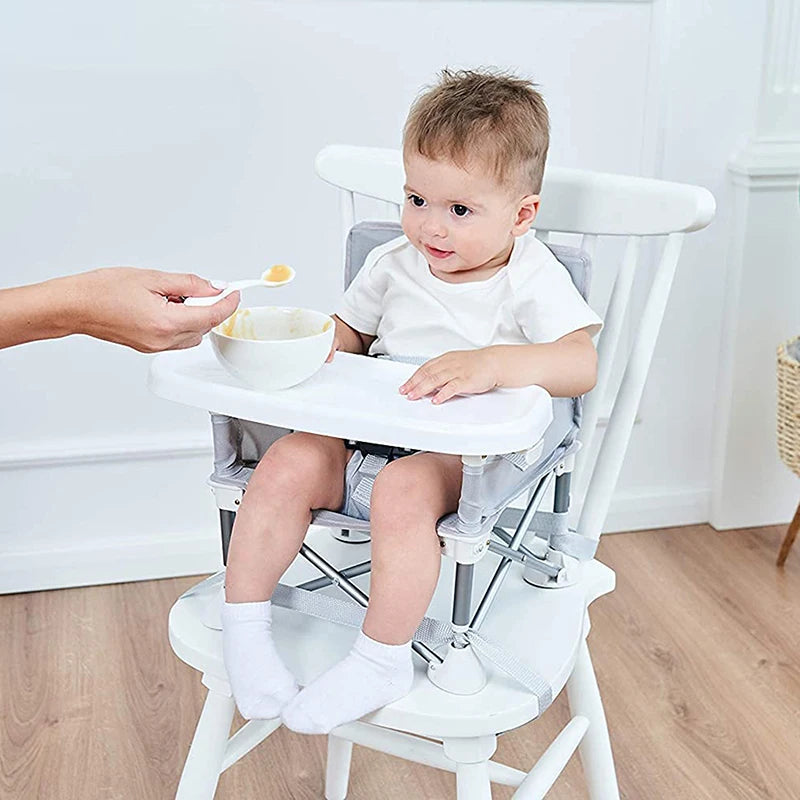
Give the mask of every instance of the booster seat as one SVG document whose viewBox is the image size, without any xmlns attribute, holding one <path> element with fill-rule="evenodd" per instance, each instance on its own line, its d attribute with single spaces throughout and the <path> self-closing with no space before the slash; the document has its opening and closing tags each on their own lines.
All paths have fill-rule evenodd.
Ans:
<svg viewBox="0 0 800 800">
<path fill-rule="evenodd" d="M 445 559 L 437 590 L 412 646 L 420 658 L 411 695 L 358 721 L 339 727 L 330 735 L 326 798 L 344 799 L 353 742 L 456 772 L 458 798 L 489 798 L 491 780 L 518 787 L 517 799 L 542 797 L 579 744 L 592 798 L 617 798 L 618 793 L 607 729 L 586 643 L 589 602 L 614 588 L 614 573 L 593 558 L 609 497 L 595 493 L 601 483 L 610 495 L 627 441 L 677 259 L 681 232 L 705 226 L 713 213 L 713 199 L 704 190 L 642 179 L 616 179 L 621 205 L 634 199 L 650 230 L 664 226 L 671 199 L 670 236 L 653 286 L 658 301 L 645 307 L 640 334 L 631 352 L 632 376 L 625 375 L 612 416 L 624 421 L 608 427 L 603 447 L 595 447 L 596 463 L 585 468 L 587 492 L 577 530 L 568 528 L 571 481 L 581 430 L 592 432 L 598 416 L 597 403 L 561 398 L 553 400 L 540 387 L 497 391 L 451 403 L 394 412 L 389 395 L 415 367 L 345 354 L 299 387 L 266 395 L 245 389 L 224 374 L 207 348 L 156 357 L 149 382 L 158 395 L 211 410 L 215 465 L 210 481 L 220 514 L 224 563 L 235 513 L 255 464 L 271 443 L 292 429 L 462 455 L 462 492 L 458 512 L 441 519 L 437 529 Z M 288 666 L 304 684 L 345 655 L 360 623 L 367 600 L 369 523 L 329 509 L 315 512 L 308 538 L 275 594 L 274 633 Z M 221 659 L 221 641 L 215 617 L 223 576 L 221 572 L 183 595 L 170 613 L 170 641 L 178 657 L 202 671 L 209 692 L 176 797 L 213 798 L 219 774 L 280 726 L 279 720 L 250 721 L 228 739 L 234 707 Z M 399 153 L 354 148 L 326 148 L 318 158 L 318 171 L 330 182 L 351 191 L 393 201 L 403 183 Z M 537 718 L 566 684 L 574 716 L 528 774 L 490 761 L 498 734 Z M 344 206 L 346 228 L 345 286 L 352 280 L 370 250 L 400 234 L 397 222 L 354 222 L 352 202 Z M 641 236 L 635 226 L 607 312 L 601 347 L 600 388 L 609 380 L 602 349 L 616 351 Z M 591 259 L 586 250 L 550 244 L 584 298 L 588 295 Z M 367 375 L 378 400 L 358 416 L 336 413 L 337 403 L 371 402 L 352 388 Z M 562 171 L 562 193 L 575 193 L 574 174 Z M 538 510 L 552 482 L 552 512 Z M 391 419 L 378 424 L 372 419 L 381 403 Z M 597 224 L 593 222 L 583 243 L 591 246 Z M 526 494 L 523 508 L 509 507 L 512 500 Z M 578 185 L 591 198 L 591 180 Z M 512 568 L 522 574 L 505 581 Z"/>
</svg>

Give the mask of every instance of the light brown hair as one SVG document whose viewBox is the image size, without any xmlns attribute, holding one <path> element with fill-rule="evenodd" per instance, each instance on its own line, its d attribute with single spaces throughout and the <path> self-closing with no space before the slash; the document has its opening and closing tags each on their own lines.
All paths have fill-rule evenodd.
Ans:
<svg viewBox="0 0 800 800">
<path fill-rule="evenodd" d="M 405 152 L 415 152 L 429 159 L 447 159 L 463 168 L 475 159 L 485 165 L 500 183 L 520 183 L 525 191 L 539 194 L 549 142 L 549 120 L 545 103 L 531 81 L 505 73 L 488 69 L 455 71 L 445 69 L 440 72 L 438 82 L 420 95 L 411 107 L 403 132 L 403 147 Z"/>
</svg>

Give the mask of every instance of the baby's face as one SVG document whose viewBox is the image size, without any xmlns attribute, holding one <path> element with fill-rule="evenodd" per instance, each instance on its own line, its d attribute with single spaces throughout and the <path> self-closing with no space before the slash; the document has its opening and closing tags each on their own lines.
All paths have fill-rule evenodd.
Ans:
<svg viewBox="0 0 800 800">
<path fill-rule="evenodd" d="M 465 169 L 447 160 L 432 160 L 415 153 L 405 153 L 404 158 L 406 177 L 406 199 L 402 214 L 402 228 L 409 240 L 425 257 L 434 275 L 448 282 L 457 282 L 479 280 L 489 277 L 508 261 L 515 238 L 528 230 L 538 207 L 538 196 L 516 193 L 508 186 L 502 186 L 485 168 Z"/>
</svg>

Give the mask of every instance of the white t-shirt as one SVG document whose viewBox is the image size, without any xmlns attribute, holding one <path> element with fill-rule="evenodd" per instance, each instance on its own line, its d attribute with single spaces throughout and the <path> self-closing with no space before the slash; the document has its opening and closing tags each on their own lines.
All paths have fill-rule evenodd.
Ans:
<svg viewBox="0 0 800 800">
<path fill-rule="evenodd" d="M 577 291 L 566 269 L 541 241 L 530 235 L 516 238 L 508 264 L 486 280 L 450 284 L 433 275 L 423 255 L 403 236 L 374 249 L 368 255 L 364 265 L 344 294 L 336 315 L 357 331 L 377 337 L 370 348 L 369 355 L 386 355 L 397 358 L 434 357 L 453 350 L 473 349 L 505 344 L 548 343 L 585 327 L 592 336 L 601 330 L 602 322 Z"/>
</svg>

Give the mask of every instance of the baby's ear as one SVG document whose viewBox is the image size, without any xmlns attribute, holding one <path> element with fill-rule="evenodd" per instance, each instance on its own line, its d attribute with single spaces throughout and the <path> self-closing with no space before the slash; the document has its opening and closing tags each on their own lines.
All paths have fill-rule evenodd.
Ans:
<svg viewBox="0 0 800 800">
<path fill-rule="evenodd" d="M 516 220 L 512 231 L 515 236 L 519 236 L 528 232 L 538 212 L 540 201 L 540 195 L 531 194 L 523 197 L 518 206 Z"/>
</svg>

